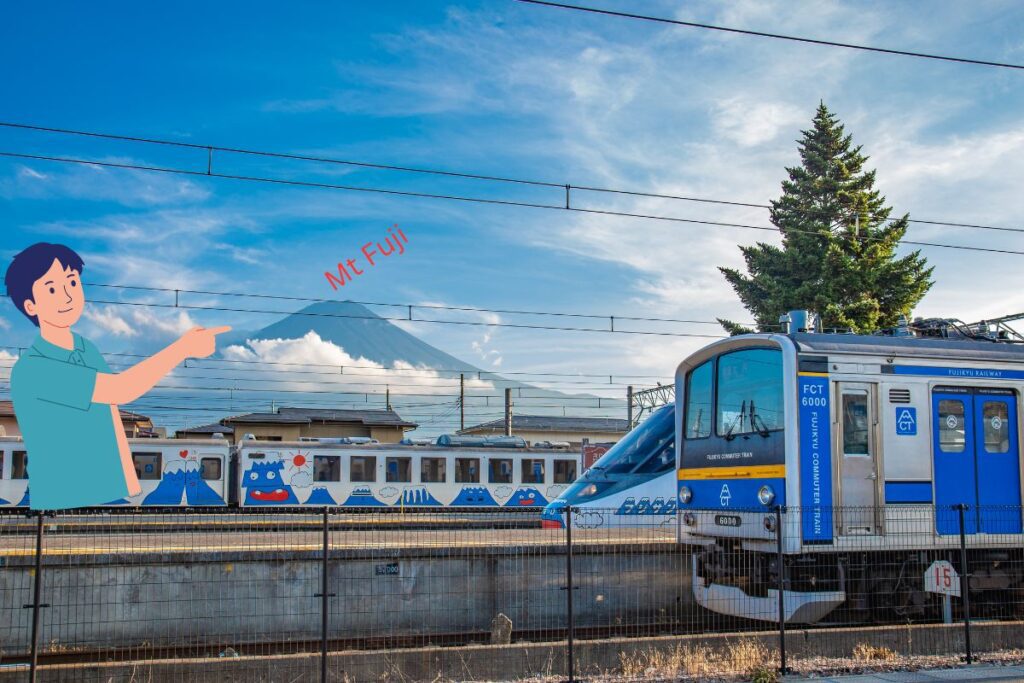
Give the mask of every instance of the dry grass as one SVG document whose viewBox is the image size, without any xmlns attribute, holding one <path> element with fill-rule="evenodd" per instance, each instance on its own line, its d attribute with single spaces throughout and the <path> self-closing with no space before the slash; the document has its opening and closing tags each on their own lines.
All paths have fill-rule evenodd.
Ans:
<svg viewBox="0 0 1024 683">
<path fill-rule="evenodd" d="M 897 658 L 897 653 L 891 649 L 883 646 L 876 646 L 866 643 L 859 643 L 854 647 L 853 654 L 853 658 L 858 661 L 865 662 L 877 661 L 886 662 L 894 662 Z"/>
<path fill-rule="evenodd" d="M 778 665 L 778 655 L 759 641 L 750 639 L 738 639 L 731 642 L 722 650 L 713 649 L 703 645 L 689 646 L 678 645 L 672 650 L 654 649 L 628 654 L 620 654 L 621 676 L 628 679 L 650 680 L 686 677 L 702 679 L 729 674 L 742 674 L 764 683 L 777 680 L 777 676 L 769 679 L 766 672 L 774 672 Z"/>
</svg>

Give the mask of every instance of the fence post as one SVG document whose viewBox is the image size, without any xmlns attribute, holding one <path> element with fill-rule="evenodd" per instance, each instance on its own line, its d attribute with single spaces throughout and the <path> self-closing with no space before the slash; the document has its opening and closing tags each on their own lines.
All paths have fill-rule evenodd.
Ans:
<svg viewBox="0 0 1024 683">
<path fill-rule="evenodd" d="M 780 665 L 779 670 L 781 674 L 785 675 L 789 673 L 789 669 L 787 665 L 785 623 L 785 605 L 784 601 L 785 579 L 785 569 L 783 547 L 783 509 L 781 505 L 777 505 L 775 511 L 777 558 L 778 606 L 779 640 L 780 650 Z"/>
<path fill-rule="evenodd" d="M 44 510 L 36 510 L 37 519 L 35 553 L 35 565 L 32 603 L 23 605 L 23 608 L 33 608 L 31 632 L 30 661 L 30 683 L 35 683 L 36 679 L 38 651 L 38 641 L 40 616 L 40 609 L 50 605 L 40 603 L 42 582 L 42 548 L 44 527 L 43 522 Z"/>
<path fill-rule="evenodd" d="M 572 505 L 566 505 L 565 510 L 566 544 L 566 570 L 567 612 L 567 647 L 568 669 L 568 683 L 575 683 L 574 638 L 573 584 L 573 570 L 572 561 L 573 557 L 572 536 Z"/>
<path fill-rule="evenodd" d="M 321 673 L 320 677 L 321 683 L 326 683 L 327 679 L 328 645 L 328 634 L 329 598 L 337 594 L 328 592 L 328 564 L 329 542 L 329 508 L 325 504 L 322 511 L 322 532 L 323 536 L 322 543 L 321 592 L 314 594 L 314 597 L 321 597 L 321 614 L 322 618 L 321 629 Z"/>
<path fill-rule="evenodd" d="M 963 603 L 966 658 L 967 665 L 972 663 L 972 650 L 970 616 L 969 577 L 966 548 L 965 516 L 967 505 L 962 503 L 957 506 L 959 513 L 960 547 L 960 559 L 961 563 L 960 580 L 961 596 Z"/>
</svg>

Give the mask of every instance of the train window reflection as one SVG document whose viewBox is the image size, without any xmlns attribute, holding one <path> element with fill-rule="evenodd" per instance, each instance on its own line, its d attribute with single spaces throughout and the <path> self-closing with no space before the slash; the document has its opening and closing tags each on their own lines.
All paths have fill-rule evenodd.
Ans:
<svg viewBox="0 0 1024 683">
<path fill-rule="evenodd" d="M 558 484 L 563 483 L 571 483 L 575 481 L 576 477 L 576 460 L 570 460 L 556 459 L 554 462 L 554 483 Z"/>
<path fill-rule="evenodd" d="M 511 459 L 497 458 L 489 458 L 489 483 L 512 483 L 512 472 L 513 462 Z"/>
<path fill-rule="evenodd" d="M 869 455 L 868 401 L 866 392 L 855 394 L 843 394 L 842 398 L 843 442 L 843 455 L 848 456 L 864 456 Z"/>
<path fill-rule="evenodd" d="M 634 472 L 638 474 L 660 474 L 675 468 L 675 456 L 674 439 L 669 439 L 658 449 L 641 465 Z"/>
<path fill-rule="evenodd" d="M 421 482 L 425 483 L 446 482 L 446 462 L 445 458 L 423 458 L 421 461 Z"/>
<path fill-rule="evenodd" d="M 386 482 L 411 482 L 411 458 L 407 457 L 386 457 Z"/>
<path fill-rule="evenodd" d="M 480 480 L 479 458 L 455 458 L 455 479 L 456 483 L 478 483 Z"/>
<path fill-rule="evenodd" d="M 545 477 L 545 465 L 544 460 L 538 459 L 524 459 L 521 461 L 522 469 L 522 483 L 544 483 Z"/>
<path fill-rule="evenodd" d="M 686 389 L 686 438 L 691 439 L 709 437 L 711 430 L 712 398 L 712 361 L 708 361 L 691 371 L 687 378 Z"/>
<path fill-rule="evenodd" d="M 674 440 L 674 411 L 672 406 L 665 406 L 654 413 L 617 443 L 595 463 L 592 469 L 608 474 L 623 474 L 632 472 L 642 463 Z"/>
<path fill-rule="evenodd" d="M 132 458 L 136 475 L 139 480 L 159 480 L 162 474 L 161 461 L 161 452 L 132 452 Z"/>
<path fill-rule="evenodd" d="M 989 453 L 1005 453 L 1009 451 L 1009 420 L 1007 403 L 999 401 L 990 401 L 983 404 L 983 426 L 985 451 Z"/>
<path fill-rule="evenodd" d="M 352 456 L 350 460 L 350 482 L 376 482 L 376 456 Z"/>
<path fill-rule="evenodd" d="M 718 360 L 717 397 L 717 433 L 721 436 L 731 436 L 758 432 L 765 433 L 783 428 L 783 388 L 781 351 L 769 349 L 749 349 L 722 355 Z"/>
<path fill-rule="evenodd" d="M 11 479 L 28 479 L 28 457 L 26 451 L 13 451 L 12 456 L 12 462 Z"/>
<path fill-rule="evenodd" d="M 221 459 L 214 457 L 203 457 L 200 461 L 200 475 L 203 480 L 221 480 Z"/>
<path fill-rule="evenodd" d="M 314 481 L 324 481 L 328 482 L 335 481 L 340 481 L 340 456 L 322 456 L 316 455 L 314 458 Z"/>
<path fill-rule="evenodd" d="M 945 399 L 939 401 L 938 411 L 939 425 L 939 443 L 941 451 L 954 453 L 963 452 L 965 448 L 965 414 L 964 403 L 960 400 Z"/>
</svg>

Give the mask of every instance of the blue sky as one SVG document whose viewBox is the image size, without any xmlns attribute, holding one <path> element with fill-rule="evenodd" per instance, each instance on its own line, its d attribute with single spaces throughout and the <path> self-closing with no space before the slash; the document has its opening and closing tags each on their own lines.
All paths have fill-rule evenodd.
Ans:
<svg viewBox="0 0 1024 683">
<path fill-rule="evenodd" d="M 214 144 L 763 203 L 777 195 L 785 166 L 797 163 L 795 141 L 821 99 L 838 114 L 878 171 L 878 186 L 896 210 L 914 217 L 1019 227 L 1024 203 L 1019 187 L 1024 167 L 1024 72 L 849 51 L 593 16 L 499 1 L 449 3 L 381 0 L 375 3 L 177 3 L 173 6 L 61 3 L 7 4 L 0 11 L 0 48 L 5 70 L 0 120 Z M 409 237 L 408 253 L 382 261 L 345 288 L 344 297 L 357 300 L 584 312 L 709 320 L 717 316 L 747 319 L 715 266 L 741 264 L 737 245 L 771 238 L 766 233 L 577 214 L 287 187 L 0 159 L 0 260 L 39 240 L 64 241 L 86 257 L 86 282 L 322 297 L 337 296 L 322 274 L 398 223 Z M 839 2 L 602 2 L 599 6 L 752 29 L 1019 63 L 1024 62 L 1024 7 L 1014 2 L 931 3 Z M 670 376 L 680 359 L 706 339 L 570 333 L 413 324 L 405 328 L 457 357 L 487 368 Z M 927 249 L 938 282 L 916 313 L 975 319 L 1024 309 L 1016 277 L 1022 257 Z M 373 171 L 236 158 L 215 158 L 219 171 L 558 203 L 561 193 Z M 194 322 L 260 328 L 273 317 L 95 305 L 80 329 L 107 350 L 131 352 L 161 343 Z M 0 149 L 202 169 L 204 154 L 0 129 Z M 767 225 L 764 211 L 629 197 L 580 197 L 590 207 Z M 909 239 L 1024 249 L 1018 235 L 915 225 Z M 0 336 L 13 346 L 30 342 L 35 330 L 10 307 L 0 313 Z M 467 314 L 464 319 L 538 322 L 532 318 Z M 675 325 L 672 330 L 716 334 L 714 326 Z M 135 301 L 167 301 L 163 295 L 134 293 Z M 92 299 L 128 296 L 93 288 Z M 212 297 L 192 297 L 191 303 L 225 303 Z"/>
</svg>

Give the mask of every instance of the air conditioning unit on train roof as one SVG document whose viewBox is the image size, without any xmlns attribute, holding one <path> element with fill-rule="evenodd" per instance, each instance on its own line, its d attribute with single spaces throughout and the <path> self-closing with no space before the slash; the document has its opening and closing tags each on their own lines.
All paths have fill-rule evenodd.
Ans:
<svg viewBox="0 0 1024 683">
<path fill-rule="evenodd" d="M 820 320 L 817 314 L 811 312 L 806 310 L 794 310 L 780 316 L 779 320 L 783 334 L 804 333 L 811 333 L 820 332 Z"/>
</svg>

